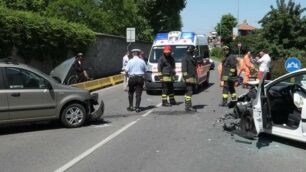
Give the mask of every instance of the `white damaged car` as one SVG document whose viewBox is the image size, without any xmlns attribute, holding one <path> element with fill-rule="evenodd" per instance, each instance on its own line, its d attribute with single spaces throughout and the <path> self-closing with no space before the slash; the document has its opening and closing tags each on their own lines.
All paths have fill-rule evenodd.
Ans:
<svg viewBox="0 0 306 172">
<path fill-rule="evenodd" d="M 266 81 L 263 79 L 258 83 L 251 83 L 254 85 L 258 85 L 251 88 L 249 92 L 239 97 L 238 101 L 234 109 L 234 115 L 240 119 L 239 129 L 249 138 L 254 137 L 261 133 L 266 133 L 303 142 L 306 142 L 306 68 L 294 72 L 286 74 L 272 81 Z"/>
</svg>

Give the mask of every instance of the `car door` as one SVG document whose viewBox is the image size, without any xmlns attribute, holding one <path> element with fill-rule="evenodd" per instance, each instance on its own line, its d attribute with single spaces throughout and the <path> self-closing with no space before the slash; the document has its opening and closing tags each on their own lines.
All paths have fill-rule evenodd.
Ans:
<svg viewBox="0 0 306 172">
<path fill-rule="evenodd" d="M 7 95 L 6 90 L 4 88 L 4 84 L 2 68 L 0 68 L 0 122 L 4 120 L 8 120 L 9 118 L 9 111 Z"/>
<path fill-rule="evenodd" d="M 256 131 L 257 132 L 253 134 L 257 134 L 257 135 L 264 131 L 263 124 L 263 117 L 262 110 L 263 112 L 262 100 L 262 96 L 263 98 L 265 94 L 264 91 L 264 85 L 265 79 L 264 79 L 266 76 L 266 72 L 260 81 L 259 84 L 257 88 L 257 93 L 256 98 L 253 103 L 252 107 L 254 108 L 252 110 L 253 114 L 253 119 Z"/>
<path fill-rule="evenodd" d="M 7 90 L 10 114 L 10 119 L 21 119 L 42 118 L 46 118 L 50 117 L 55 116 L 56 100 L 53 91 L 49 90 L 47 85 L 50 84 L 47 80 L 40 76 L 28 70 L 17 68 L 9 67 L 11 68 L 6 68 L 5 72 L 7 83 Z"/>
</svg>

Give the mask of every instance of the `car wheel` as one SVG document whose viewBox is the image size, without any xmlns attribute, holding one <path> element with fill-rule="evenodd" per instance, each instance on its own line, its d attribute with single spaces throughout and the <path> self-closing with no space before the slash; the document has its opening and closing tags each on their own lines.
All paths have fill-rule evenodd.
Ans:
<svg viewBox="0 0 306 172">
<path fill-rule="evenodd" d="M 250 139 L 254 139 L 256 136 L 256 131 L 253 118 L 251 113 L 250 110 L 248 110 L 242 114 L 241 119 L 240 125 L 241 131 L 243 133 L 241 133 L 243 137 Z"/>
<path fill-rule="evenodd" d="M 74 128 L 82 126 L 84 124 L 86 117 L 86 112 L 85 107 L 77 103 L 74 103 L 69 105 L 62 111 L 61 117 L 61 121 L 65 127 L 72 128 Z"/>
<path fill-rule="evenodd" d="M 153 95 L 154 93 L 154 91 L 150 90 L 146 90 L 146 93 L 149 95 Z"/>
</svg>

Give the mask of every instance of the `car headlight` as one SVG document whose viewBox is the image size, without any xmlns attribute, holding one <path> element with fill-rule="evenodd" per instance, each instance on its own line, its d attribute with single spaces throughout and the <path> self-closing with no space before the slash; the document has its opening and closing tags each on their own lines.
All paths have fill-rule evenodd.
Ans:
<svg viewBox="0 0 306 172">
<path fill-rule="evenodd" d="M 209 59 L 209 62 L 211 63 L 215 62 L 211 59 Z"/>
</svg>

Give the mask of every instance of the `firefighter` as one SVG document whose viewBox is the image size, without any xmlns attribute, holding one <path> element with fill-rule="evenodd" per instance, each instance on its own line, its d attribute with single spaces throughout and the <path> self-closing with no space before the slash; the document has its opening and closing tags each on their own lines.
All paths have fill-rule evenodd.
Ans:
<svg viewBox="0 0 306 172">
<path fill-rule="evenodd" d="M 159 58 L 158 67 L 158 72 L 160 73 L 162 86 L 162 106 L 167 106 L 176 105 L 175 97 L 174 93 L 174 89 L 173 85 L 175 74 L 175 62 L 174 58 L 171 54 L 172 50 L 171 46 L 164 46 L 163 51 L 163 55 Z M 169 98 L 169 102 L 171 103 L 168 103 L 168 96 Z"/>
<path fill-rule="evenodd" d="M 195 58 L 194 57 L 195 46 L 188 46 L 187 48 L 187 52 L 185 56 L 182 60 L 182 71 L 184 80 L 186 85 L 185 102 L 185 108 L 186 112 L 196 112 L 196 108 L 195 110 L 192 106 L 192 100 L 191 102 L 193 92 L 193 88 L 197 82 L 197 76 L 196 63 L 197 63 Z"/>
<path fill-rule="evenodd" d="M 229 92 L 231 95 L 231 100 L 233 101 L 237 101 L 237 95 L 235 89 L 235 85 L 237 81 L 237 64 L 239 60 L 238 59 L 236 56 L 232 55 L 229 54 L 229 47 L 225 46 L 223 47 L 224 51 L 225 57 L 222 61 L 222 70 L 221 79 L 224 83 L 223 90 L 223 96 L 222 103 L 221 102 L 220 106 L 227 106 L 228 96 L 229 98 Z"/>
</svg>

